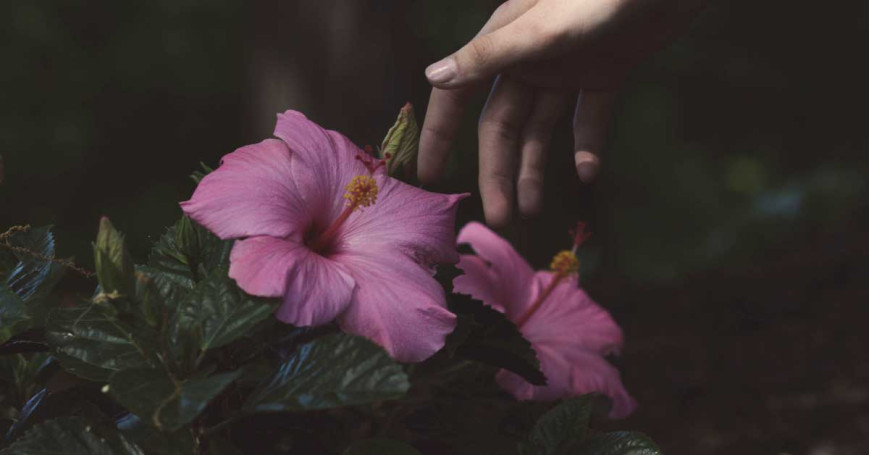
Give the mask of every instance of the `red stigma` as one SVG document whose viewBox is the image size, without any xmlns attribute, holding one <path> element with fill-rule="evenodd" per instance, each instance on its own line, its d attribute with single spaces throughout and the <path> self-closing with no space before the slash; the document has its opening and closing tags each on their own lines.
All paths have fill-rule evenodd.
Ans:
<svg viewBox="0 0 870 455">
<path fill-rule="evenodd" d="M 362 164 L 366 167 L 370 174 L 374 174 L 374 172 L 386 164 L 386 160 L 390 158 L 389 154 L 387 154 L 385 159 L 375 159 L 372 155 L 368 154 L 357 154 L 355 158 L 356 159 L 362 162 Z M 372 148 L 370 146 L 366 146 L 366 152 Z"/>
<path fill-rule="evenodd" d="M 586 231 L 586 223 L 581 221 L 577 223 L 576 229 L 569 231 L 574 238 L 573 246 L 575 250 L 587 240 L 591 237 L 592 233 Z"/>
</svg>

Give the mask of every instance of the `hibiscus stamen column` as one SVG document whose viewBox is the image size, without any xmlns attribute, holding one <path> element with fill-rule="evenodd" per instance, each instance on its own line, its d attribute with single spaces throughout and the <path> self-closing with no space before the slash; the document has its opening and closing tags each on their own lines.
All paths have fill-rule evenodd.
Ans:
<svg viewBox="0 0 870 455">
<path fill-rule="evenodd" d="M 542 305 L 555 288 L 558 286 L 563 279 L 579 272 L 579 260 L 577 256 L 577 251 L 580 245 L 590 237 L 591 233 L 585 231 L 585 223 L 579 222 L 576 229 L 573 233 L 574 239 L 572 250 L 563 250 L 556 254 L 550 264 L 550 268 L 554 273 L 553 277 L 549 284 L 529 308 L 517 321 L 516 325 L 521 328 L 529 319 Z"/>
<path fill-rule="evenodd" d="M 364 164 L 370 174 L 356 176 L 346 185 L 344 197 L 346 201 L 345 209 L 315 240 L 310 246 L 313 251 L 322 251 L 328 248 L 338 233 L 339 229 L 355 210 L 371 206 L 376 202 L 379 189 L 373 175 L 376 170 L 383 166 L 388 156 L 384 159 L 376 160 L 367 154 L 360 154 L 355 157 Z"/>
</svg>

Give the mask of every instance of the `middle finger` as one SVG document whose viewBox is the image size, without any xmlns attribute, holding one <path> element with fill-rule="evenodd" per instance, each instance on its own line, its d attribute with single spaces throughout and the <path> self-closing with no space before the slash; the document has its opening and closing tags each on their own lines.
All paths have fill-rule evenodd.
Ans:
<svg viewBox="0 0 870 455">
<path fill-rule="evenodd" d="M 533 98 L 532 91 L 518 80 L 502 75 L 497 78 L 481 116 L 478 129 L 479 145 L 479 183 L 486 221 L 492 226 L 502 226 L 507 223 L 512 214 L 514 189 L 513 185 L 522 127 L 529 114 Z"/>
</svg>

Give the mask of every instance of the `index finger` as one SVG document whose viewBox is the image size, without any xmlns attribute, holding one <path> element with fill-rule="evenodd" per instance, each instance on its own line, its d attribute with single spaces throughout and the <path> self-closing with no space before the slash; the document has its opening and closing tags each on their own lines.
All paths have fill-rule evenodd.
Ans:
<svg viewBox="0 0 870 455">
<path fill-rule="evenodd" d="M 435 88 L 431 92 L 426 114 L 421 130 L 417 170 L 418 178 L 423 184 L 432 183 L 441 177 L 448 161 L 450 148 L 459 128 L 467 99 L 482 86 L 474 85 L 458 89 L 446 90 Z M 532 7 L 536 0 L 508 0 L 499 6 L 476 36 L 488 33 L 509 24 Z"/>
<path fill-rule="evenodd" d="M 450 148 L 460 125 L 467 98 L 474 92 L 475 88 L 465 88 L 453 90 L 432 89 L 429 102 L 421 131 L 418 161 L 418 179 L 425 184 L 434 182 L 442 175 L 448 161 Z"/>
</svg>

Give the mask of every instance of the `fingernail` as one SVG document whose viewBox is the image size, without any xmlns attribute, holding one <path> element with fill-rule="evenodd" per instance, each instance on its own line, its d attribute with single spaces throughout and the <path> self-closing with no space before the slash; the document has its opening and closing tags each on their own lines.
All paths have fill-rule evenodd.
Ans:
<svg viewBox="0 0 870 455">
<path fill-rule="evenodd" d="M 583 183 L 592 183 L 597 175 L 599 167 L 599 163 L 597 157 L 587 152 L 576 152 L 575 156 L 576 168 L 578 176 Z"/>
<path fill-rule="evenodd" d="M 457 73 L 457 66 L 454 59 L 452 57 L 448 57 L 431 65 L 425 70 L 426 78 L 433 84 L 446 84 L 456 77 Z"/>
</svg>

